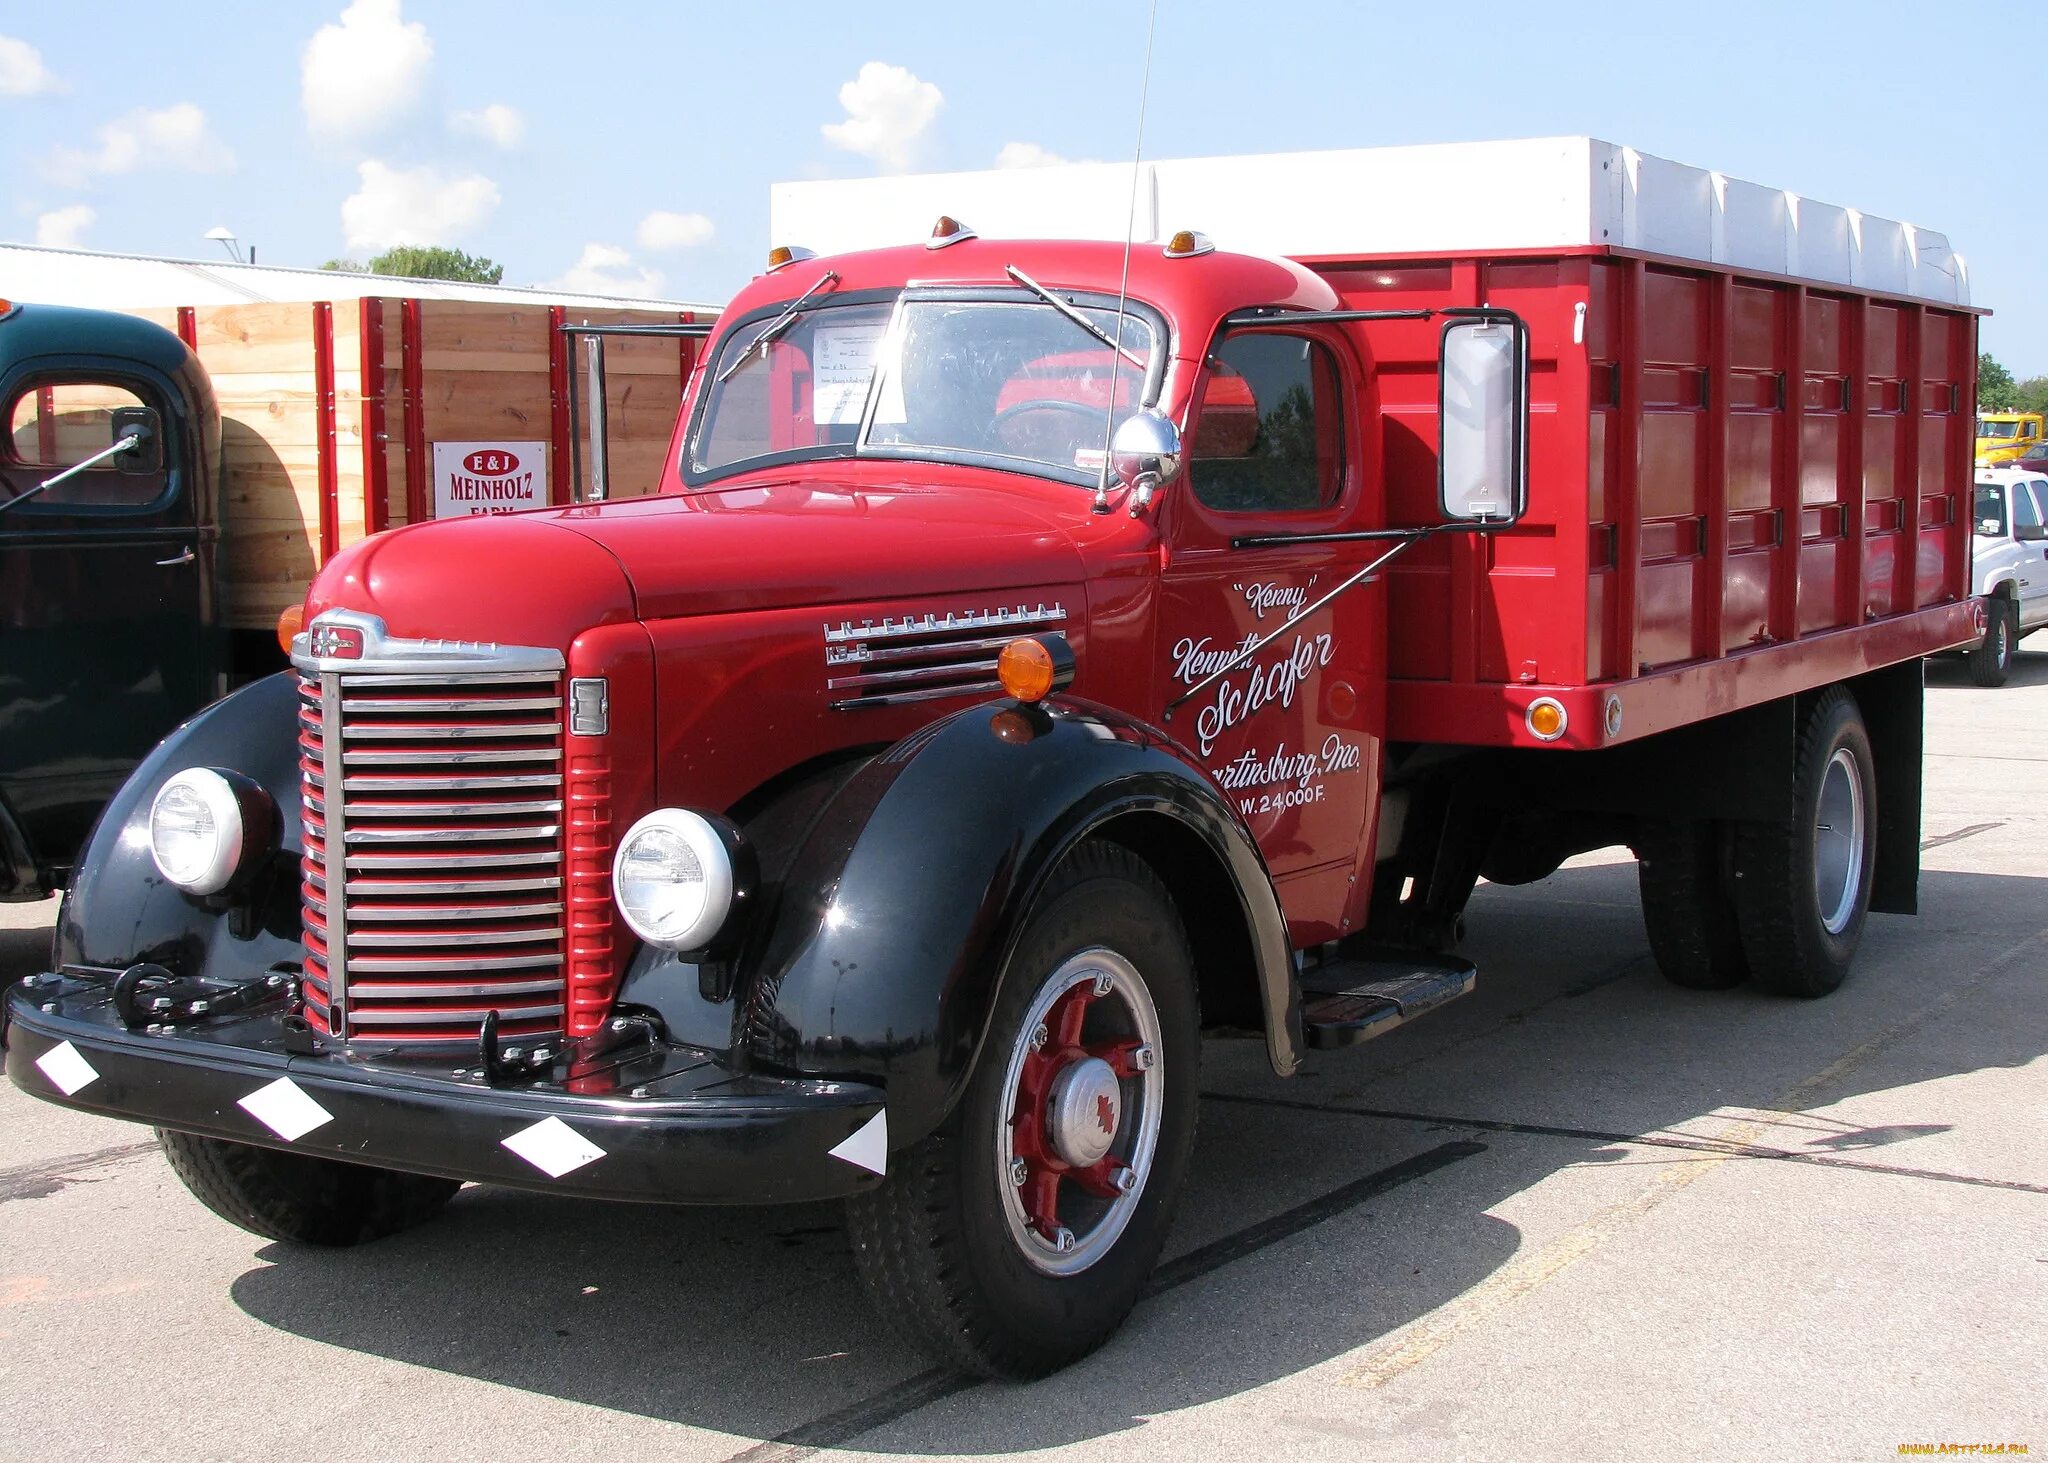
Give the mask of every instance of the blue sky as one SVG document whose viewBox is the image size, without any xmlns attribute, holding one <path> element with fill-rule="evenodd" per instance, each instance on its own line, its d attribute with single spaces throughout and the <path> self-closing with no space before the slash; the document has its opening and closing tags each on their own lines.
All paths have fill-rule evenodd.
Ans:
<svg viewBox="0 0 2048 1463">
<path fill-rule="evenodd" d="M 768 184 L 781 179 L 992 166 L 1007 148 L 1081 159 L 1130 155 L 1146 20 L 1144 0 L 994 6 L 621 3 L 583 6 L 419 0 L 169 6 L 116 1 L 92 5 L 0 4 L 0 130 L 11 167 L 0 237 L 199 258 L 219 250 L 200 236 L 222 224 L 256 246 L 260 262 L 311 264 L 421 234 L 499 259 L 509 282 L 615 287 L 716 302 L 746 280 L 766 248 Z M 1831 3 L 1582 8 L 1521 5 L 1207 4 L 1161 0 L 1145 150 L 1161 157 L 1583 133 L 1943 231 L 1970 261 L 1986 346 L 2021 375 L 2048 374 L 2048 303 L 2042 300 L 2048 191 L 2028 179 L 2038 128 L 1987 119 L 2028 113 L 2018 70 L 1999 83 L 1983 62 L 2032 39 L 2011 4 Z"/>
</svg>

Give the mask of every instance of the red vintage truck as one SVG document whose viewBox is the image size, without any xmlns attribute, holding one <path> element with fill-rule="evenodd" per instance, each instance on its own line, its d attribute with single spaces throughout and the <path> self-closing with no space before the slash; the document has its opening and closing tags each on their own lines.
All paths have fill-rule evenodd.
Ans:
<svg viewBox="0 0 2048 1463">
<path fill-rule="evenodd" d="M 428 1218 L 465 1180 L 634 1201 L 741 1203 L 845 1198 L 857 1262 L 882 1311 L 945 1360 L 992 1375 L 1039 1375 L 1097 1347 L 1133 1306 L 1163 1245 L 1189 1159 L 1204 1029 L 1258 1028 L 1281 1075 L 1308 1051 L 1372 1038 L 1471 990 L 1475 969 L 1453 952 L 1476 880 L 1533 881 L 1584 849 L 1633 846 L 1655 958 L 1673 982 L 1819 997 L 1844 979 L 1870 909 L 1911 912 L 1917 879 L 1923 658 L 1983 634 L 1984 607 L 1968 595 L 1975 313 L 1918 286 L 1937 236 L 1917 235 L 1897 289 L 1806 252 L 1804 274 L 1590 237 L 1480 249 L 1233 254 L 1188 231 L 1143 244 L 982 239 L 948 217 L 922 242 L 825 258 L 780 248 L 719 320 L 690 383 L 658 496 L 400 528 L 340 553 L 313 584 L 289 673 L 236 692 L 170 737 L 115 800 L 75 873 L 52 965 L 11 997 L 10 1077 L 37 1097 L 155 1125 L 178 1175 L 220 1215 L 273 1239 L 350 1245 Z"/>
</svg>

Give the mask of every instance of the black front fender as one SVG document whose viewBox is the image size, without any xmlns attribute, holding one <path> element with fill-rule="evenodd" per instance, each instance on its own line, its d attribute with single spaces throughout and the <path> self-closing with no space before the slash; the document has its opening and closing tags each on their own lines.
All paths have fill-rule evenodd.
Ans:
<svg viewBox="0 0 2048 1463">
<path fill-rule="evenodd" d="M 1043 882 L 1064 855 L 1090 833 L 1127 814 L 1173 818 L 1226 872 L 1250 935 L 1274 1068 L 1286 1075 L 1299 1064 L 1299 1024 L 1289 945 L 1277 896 L 1251 835 L 1210 783 L 1162 734 L 1107 708 L 1069 700 L 1044 711 L 986 704 L 934 724 L 866 764 L 829 803 L 790 872 L 774 930 L 740 993 L 742 1037 L 760 1064 L 791 1074 L 870 1080 L 888 1091 L 892 1146 L 900 1147 L 936 1127 L 959 1096 L 982 1045 L 1011 948 Z"/>
<path fill-rule="evenodd" d="M 179 974 L 237 981 L 302 957 L 297 892 L 301 837 L 296 677 L 283 673 L 255 682 L 215 704 L 176 729 L 141 763 L 104 810 L 80 858 L 60 915 L 55 952 L 59 965 L 120 969 L 144 961 L 164 965 Z M 280 814 L 278 845 L 247 891 L 244 910 L 232 920 L 230 904 L 188 896 L 163 878 L 151 857 L 147 815 L 158 790 L 173 774 L 196 766 L 230 770 L 251 778 L 271 794 Z"/>
</svg>

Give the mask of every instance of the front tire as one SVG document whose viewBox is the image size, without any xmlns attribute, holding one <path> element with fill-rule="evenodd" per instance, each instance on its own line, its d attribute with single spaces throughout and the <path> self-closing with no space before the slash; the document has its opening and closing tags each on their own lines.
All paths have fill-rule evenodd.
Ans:
<svg viewBox="0 0 2048 1463">
<path fill-rule="evenodd" d="M 1010 961 L 980 1058 L 962 1100 L 938 1131 L 897 1156 L 885 1184 L 848 1201 L 849 1228 L 858 1270 L 878 1309 L 901 1333 L 937 1357 L 972 1374 L 1020 1379 L 1045 1375 L 1097 1349 L 1137 1303 L 1165 1242 L 1186 1170 L 1196 1119 L 1199 1024 L 1192 961 L 1172 898 L 1149 867 L 1121 846 L 1091 840 L 1067 857 L 1035 904 Z"/>
<path fill-rule="evenodd" d="M 1973 684 L 1987 689 L 2005 685 L 2009 675 L 2016 636 L 2016 610 L 2006 599 L 1994 598 L 1984 639 L 1980 646 L 1965 653 L 1965 662 Z"/>
<path fill-rule="evenodd" d="M 1756 984 L 1773 993 L 1809 999 L 1829 994 L 1845 980 L 1867 916 L 1875 862 L 1877 817 L 1874 757 L 1856 702 L 1838 685 L 1821 694 L 1808 712 L 1796 757 L 1791 822 L 1740 824 L 1735 847 L 1736 903 L 1743 948 Z"/>
<path fill-rule="evenodd" d="M 170 1165 L 189 1191 L 218 1216 L 266 1239 L 330 1247 L 348 1247 L 394 1234 L 430 1220 L 462 1186 L 454 1180 L 420 1176 L 161 1129 L 156 1132 Z"/>
</svg>

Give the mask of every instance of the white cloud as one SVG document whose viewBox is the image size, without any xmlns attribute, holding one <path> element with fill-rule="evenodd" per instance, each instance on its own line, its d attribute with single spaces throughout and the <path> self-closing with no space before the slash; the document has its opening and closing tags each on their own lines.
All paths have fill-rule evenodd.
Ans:
<svg viewBox="0 0 2048 1463">
<path fill-rule="evenodd" d="M 918 78 L 906 68 L 878 61 L 864 63 L 855 78 L 840 86 L 837 98 L 847 114 L 845 121 L 823 125 L 820 132 L 832 146 L 870 158 L 886 169 L 902 170 L 908 167 L 924 134 L 943 105 L 943 96 L 938 86 Z"/>
<path fill-rule="evenodd" d="M 1008 142 L 1000 149 L 995 160 L 995 166 L 1000 169 L 1015 169 L 1062 165 L 1069 160 L 1035 143 L 1029 142 Z"/>
<path fill-rule="evenodd" d="M 343 139 L 376 134 L 417 106 L 434 50 L 423 23 L 402 21 L 400 0 L 356 0 L 340 13 L 339 22 L 319 27 L 302 53 L 302 104 L 310 130 L 319 135 Z"/>
<path fill-rule="evenodd" d="M 399 244 L 447 245 L 487 218 L 501 201 L 497 184 L 480 174 L 453 176 L 429 165 L 403 170 L 373 159 L 359 164 L 360 189 L 345 199 L 340 212 L 348 248 L 375 251 Z"/>
<path fill-rule="evenodd" d="M 525 119 L 517 109 L 505 104 L 490 104 L 478 110 L 457 111 L 450 116 L 450 127 L 457 133 L 482 139 L 508 150 L 518 147 L 525 134 Z"/>
<path fill-rule="evenodd" d="M 1070 159 L 1032 142 L 1014 141 L 1005 144 L 996 155 L 995 166 L 999 169 L 1017 169 L 1078 164 L 1086 165 L 1100 163 L 1099 159 L 1086 158 Z"/>
<path fill-rule="evenodd" d="M 654 298 L 662 296 L 665 278 L 661 272 L 642 266 L 635 266 L 628 251 L 616 245 L 594 242 L 585 245 L 576 263 L 561 277 L 541 284 L 537 288 L 564 292 L 609 295 L 638 298 Z"/>
<path fill-rule="evenodd" d="M 715 227 L 708 217 L 699 213 L 685 213 L 657 210 L 650 213 L 639 222 L 635 237 L 641 248 L 656 251 L 676 250 L 705 243 L 713 237 Z"/>
<path fill-rule="evenodd" d="M 45 66 L 37 47 L 11 36 L 0 35 L 0 96 L 26 97 L 57 90 L 56 79 Z"/>
<path fill-rule="evenodd" d="M 157 110 L 139 109 L 99 128 L 97 148 L 57 147 L 45 162 L 45 170 L 53 179 L 71 186 L 84 186 L 96 176 L 126 174 L 143 167 L 217 173 L 234 167 L 234 155 L 212 134 L 204 110 L 189 102 Z"/>
<path fill-rule="evenodd" d="M 85 204 L 74 204 L 40 214 L 36 221 L 35 243 L 41 247 L 64 248 L 76 248 L 81 246 L 81 234 L 97 217 L 96 210 Z"/>
</svg>

